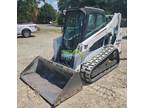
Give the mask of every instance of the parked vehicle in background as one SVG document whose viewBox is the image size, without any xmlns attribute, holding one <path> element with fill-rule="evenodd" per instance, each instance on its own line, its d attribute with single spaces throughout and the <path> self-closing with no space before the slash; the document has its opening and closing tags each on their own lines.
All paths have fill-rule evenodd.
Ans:
<svg viewBox="0 0 144 108">
<path fill-rule="evenodd" d="M 38 29 L 36 24 L 17 24 L 17 35 L 22 36 L 26 38 L 32 35 L 30 34 L 37 31 L 37 29 Z"/>
</svg>

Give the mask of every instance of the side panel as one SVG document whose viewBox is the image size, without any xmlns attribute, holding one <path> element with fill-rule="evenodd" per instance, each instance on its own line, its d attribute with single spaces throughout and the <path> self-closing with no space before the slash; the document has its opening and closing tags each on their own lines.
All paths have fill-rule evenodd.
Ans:
<svg viewBox="0 0 144 108">
<path fill-rule="evenodd" d="M 119 46 L 115 45 L 119 42 L 120 44 L 121 40 L 120 42 L 121 38 L 120 31 L 120 26 L 121 14 L 119 13 L 115 13 L 111 21 L 103 28 L 97 32 L 81 43 L 78 45 L 83 48 L 81 48 L 82 50 L 82 52 L 87 50 L 87 51 L 99 40 L 109 34 L 111 34 L 110 41 L 114 40 L 114 41 L 113 43 L 111 42 L 108 43 L 110 44 L 114 44 L 116 48 L 117 47 Z M 118 49 L 120 49 L 119 47 Z"/>
<path fill-rule="evenodd" d="M 37 30 L 38 29 L 34 26 L 32 27 L 30 27 L 31 32 L 36 32 Z"/>
<path fill-rule="evenodd" d="M 27 29 L 31 31 L 32 32 L 36 32 L 37 30 L 36 24 L 28 24 L 22 25 L 18 24 L 17 27 L 17 34 L 22 34 L 22 31 L 25 29 Z"/>
<path fill-rule="evenodd" d="M 23 26 L 21 25 L 17 25 L 17 34 L 22 34 L 22 32 Z"/>
</svg>

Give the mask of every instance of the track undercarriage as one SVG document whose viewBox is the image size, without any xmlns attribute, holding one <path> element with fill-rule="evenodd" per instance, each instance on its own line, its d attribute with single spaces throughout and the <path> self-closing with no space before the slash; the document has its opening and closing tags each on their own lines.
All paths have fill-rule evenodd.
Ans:
<svg viewBox="0 0 144 108">
<path fill-rule="evenodd" d="M 89 83 L 91 83 L 97 80 L 109 72 L 110 72 L 110 70 L 117 66 L 117 65 L 119 62 L 119 53 L 117 49 L 112 46 L 108 46 L 110 47 L 105 47 L 100 53 L 95 56 L 89 61 L 83 64 L 82 63 L 80 74 L 81 78 L 85 81 Z"/>
</svg>

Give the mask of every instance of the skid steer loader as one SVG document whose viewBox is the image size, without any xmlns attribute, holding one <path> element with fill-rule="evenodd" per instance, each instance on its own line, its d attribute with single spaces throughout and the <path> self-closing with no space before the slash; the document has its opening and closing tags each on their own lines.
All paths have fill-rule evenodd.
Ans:
<svg viewBox="0 0 144 108">
<path fill-rule="evenodd" d="M 47 60 L 43 58 L 38 56 L 24 69 L 20 76 L 21 80 L 28 85 L 38 93 L 48 102 L 53 106 L 56 106 L 65 100 L 77 93 L 82 89 L 83 84 L 88 83 L 92 83 L 100 78 L 105 75 L 113 69 L 119 64 L 119 54 L 121 51 L 121 43 L 122 37 L 120 33 L 121 13 L 115 13 L 112 17 L 106 16 L 104 10 L 96 8 L 88 7 L 84 7 L 77 9 L 76 8 L 65 11 L 65 21 L 63 31 L 63 36 L 54 39 L 54 54 L 51 60 Z"/>
</svg>

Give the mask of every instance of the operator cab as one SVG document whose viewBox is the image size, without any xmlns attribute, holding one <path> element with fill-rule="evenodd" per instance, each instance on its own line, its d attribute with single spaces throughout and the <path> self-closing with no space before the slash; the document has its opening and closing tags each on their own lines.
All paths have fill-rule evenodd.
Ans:
<svg viewBox="0 0 144 108">
<path fill-rule="evenodd" d="M 85 40 L 91 36 L 99 30 L 104 26 L 105 26 L 106 22 L 105 14 L 104 10 L 96 8 L 86 7 L 82 8 L 68 9 L 65 13 L 64 26 L 63 31 L 62 46 L 61 46 L 59 55 L 61 55 L 57 58 L 60 58 L 60 62 L 65 65 L 66 64 L 68 66 L 73 67 L 72 65 L 74 61 L 74 56 L 76 51 L 74 50 L 77 48 L 78 44 Z"/>
<path fill-rule="evenodd" d="M 78 9 L 70 9 L 66 11 L 65 16 L 64 30 L 63 37 L 63 43 L 65 48 L 69 50 L 75 50 L 78 44 L 79 43 L 83 41 L 89 37 L 97 31 L 101 29 L 106 23 L 105 13 L 104 10 L 96 8 L 86 7 Z"/>
</svg>

